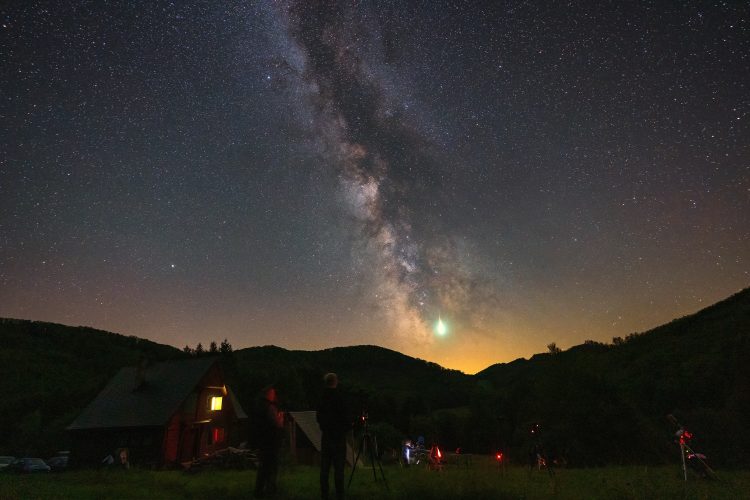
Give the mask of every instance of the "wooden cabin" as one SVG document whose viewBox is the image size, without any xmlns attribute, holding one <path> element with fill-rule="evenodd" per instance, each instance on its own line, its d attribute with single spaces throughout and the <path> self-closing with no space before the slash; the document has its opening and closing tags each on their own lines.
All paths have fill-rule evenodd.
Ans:
<svg viewBox="0 0 750 500">
<path fill-rule="evenodd" d="M 126 449 L 130 464 L 157 467 L 187 462 L 228 446 L 235 446 L 247 437 L 245 430 L 247 416 L 231 390 L 227 387 L 217 357 L 163 362 L 148 366 L 142 363 L 137 367 L 123 368 L 82 412 L 68 428 L 73 442 L 71 451 L 77 463 L 95 465 L 109 455 L 119 457 L 120 450 Z"/>
</svg>

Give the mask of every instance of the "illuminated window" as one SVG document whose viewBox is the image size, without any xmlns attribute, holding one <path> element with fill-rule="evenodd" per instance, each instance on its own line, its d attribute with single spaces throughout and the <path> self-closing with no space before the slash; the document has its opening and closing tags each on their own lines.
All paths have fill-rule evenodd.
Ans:
<svg viewBox="0 0 750 500">
<path fill-rule="evenodd" d="M 222 399 L 224 399 L 220 396 L 214 396 L 216 397 L 211 397 L 210 402 L 210 409 L 213 411 L 218 411 L 222 409 Z"/>
</svg>

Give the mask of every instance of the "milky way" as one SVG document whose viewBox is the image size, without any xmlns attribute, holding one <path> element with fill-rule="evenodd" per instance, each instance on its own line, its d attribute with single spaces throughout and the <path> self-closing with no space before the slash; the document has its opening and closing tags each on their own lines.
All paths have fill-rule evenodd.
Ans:
<svg viewBox="0 0 750 500">
<path fill-rule="evenodd" d="M 233 4 L 139 0 L 119 3 L 78 0 L 53 4 L 29 0 L 0 6 L 0 316 L 89 325 L 181 346 L 228 338 L 236 348 L 267 343 L 305 350 L 356 344 L 378 344 L 467 371 L 541 351 L 552 341 L 564 348 L 590 339 L 606 341 L 691 313 L 750 284 L 750 61 L 748 4 L 566 4 L 527 2 L 246 2 Z M 446 335 L 435 334 L 438 317 L 447 325 Z"/>
<path fill-rule="evenodd" d="M 304 66 L 300 78 L 309 89 L 308 98 L 317 118 L 313 128 L 325 145 L 324 161 L 332 163 L 339 177 L 344 199 L 352 216 L 358 223 L 362 241 L 354 250 L 361 253 L 369 263 L 368 280 L 375 306 L 386 314 L 390 323 L 387 330 L 423 343 L 432 338 L 430 325 L 442 311 L 455 319 L 477 298 L 473 292 L 475 278 L 465 271 L 457 255 L 452 236 L 430 213 L 441 197 L 444 189 L 437 160 L 429 155 L 429 142 L 391 110 L 399 106 L 398 97 L 386 96 L 384 88 L 389 84 L 379 72 L 383 57 L 378 51 L 381 41 L 368 31 L 372 14 L 364 8 L 356 9 L 330 3 L 300 2 L 290 8 L 287 23 L 288 34 L 304 56 Z"/>
</svg>

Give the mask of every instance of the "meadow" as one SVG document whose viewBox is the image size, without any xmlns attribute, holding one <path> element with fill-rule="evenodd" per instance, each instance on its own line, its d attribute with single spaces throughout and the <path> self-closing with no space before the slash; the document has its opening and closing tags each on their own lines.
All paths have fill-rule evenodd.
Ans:
<svg viewBox="0 0 750 500">
<path fill-rule="evenodd" d="M 554 475 L 521 467 L 511 467 L 501 470 L 489 463 L 475 464 L 470 467 L 447 467 L 441 471 L 431 471 L 421 467 L 401 468 L 397 466 L 384 467 L 388 488 L 373 479 L 372 469 L 358 467 L 346 498 L 351 500 L 364 499 L 577 499 L 738 499 L 747 498 L 750 491 L 750 471 L 718 471 L 719 479 L 710 481 L 692 477 L 684 483 L 678 466 L 645 467 L 641 466 L 557 470 Z M 0 474 L 0 499 L 28 499 L 73 498 L 78 499 L 123 498 L 203 499 L 212 498 L 250 498 L 255 478 L 255 471 L 203 471 L 194 475 L 178 471 L 149 471 L 133 469 L 129 470 L 71 471 L 66 473 L 24 476 Z M 307 466 L 283 467 L 279 477 L 279 492 L 276 499 L 318 499 L 318 469 Z"/>
</svg>

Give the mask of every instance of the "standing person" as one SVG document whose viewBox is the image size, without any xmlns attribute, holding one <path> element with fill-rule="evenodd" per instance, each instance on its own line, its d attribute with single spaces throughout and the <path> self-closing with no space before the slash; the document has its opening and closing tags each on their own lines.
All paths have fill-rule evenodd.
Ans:
<svg viewBox="0 0 750 500">
<path fill-rule="evenodd" d="M 344 500 L 344 469 L 346 457 L 346 434 L 351 429 L 351 424 L 348 419 L 344 399 L 338 388 L 338 376 L 334 373 L 329 373 L 324 376 L 325 387 L 316 414 L 316 418 L 322 431 L 321 446 L 321 467 L 320 478 L 321 496 L 323 500 L 328 500 L 329 484 L 329 473 L 332 465 L 334 470 L 334 481 L 337 500 Z"/>
<path fill-rule="evenodd" d="M 278 408 L 278 402 L 276 390 L 273 386 L 268 386 L 261 391 L 256 411 L 256 420 L 260 463 L 257 474 L 254 494 L 255 498 L 262 498 L 275 495 L 276 491 L 276 483 L 279 461 L 279 452 L 283 433 L 284 415 Z"/>
</svg>

